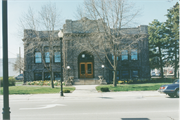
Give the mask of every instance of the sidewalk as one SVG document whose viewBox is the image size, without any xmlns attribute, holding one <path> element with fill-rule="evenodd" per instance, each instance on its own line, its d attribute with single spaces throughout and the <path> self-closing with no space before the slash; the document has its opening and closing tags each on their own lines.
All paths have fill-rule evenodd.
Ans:
<svg viewBox="0 0 180 120">
<path fill-rule="evenodd" d="M 115 92 L 100 92 L 96 91 L 95 87 L 99 85 L 74 85 L 72 86 L 76 87 L 76 89 L 73 93 L 69 94 L 64 93 L 66 94 L 63 95 L 70 97 L 80 96 L 83 97 L 116 97 L 131 96 L 140 96 L 144 97 L 157 96 L 165 96 L 165 94 L 161 94 L 157 91 L 131 91 Z"/>
<path fill-rule="evenodd" d="M 17 95 L 9 95 L 10 100 L 33 100 L 38 98 L 39 100 L 48 99 L 67 99 L 96 99 L 113 98 L 124 98 L 122 99 L 135 97 L 138 98 L 150 97 L 154 97 L 167 96 L 164 94 L 160 94 L 159 92 L 155 91 L 134 91 L 116 92 L 100 92 L 96 91 L 95 87 L 99 85 L 72 85 L 77 88 L 71 93 L 64 93 L 64 97 L 62 97 L 61 98 L 60 93 L 48 94 L 35 94 Z M 3 98 L 3 95 L 0 95 L 0 100 L 4 99 Z"/>
</svg>

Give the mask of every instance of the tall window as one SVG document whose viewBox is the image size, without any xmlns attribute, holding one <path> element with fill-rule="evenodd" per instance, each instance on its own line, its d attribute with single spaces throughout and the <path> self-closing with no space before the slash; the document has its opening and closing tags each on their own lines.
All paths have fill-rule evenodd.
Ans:
<svg viewBox="0 0 180 120">
<path fill-rule="evenodd" d="M 61 58 L 60 49 L 59 51 L 60 47 L 56 46 L 55 48 L 54 46 L 54 62 L 56 63 L 61 62 Z"/>
<path fill-rule="evenodd" d="M 133 49 L 135 50 L 131 50 L 131 60 L 138 60 L 138 58 L 137 49 Z"/>
<path fill-rule="evenodd" d="M 114 56 L 112 54 L 112 60 L 114 60 Z M 117 59 L 118 61 L 118 56 L 116 57 Z"/>
<path fill-rule="evenodd" d="M 38 72 L 34 73 L 34 78 L 35 82 L 37 80 L 42 80 L 42 73 L 41 72 Z"/>
<path fill-rule="evenodd" d="M 59 72 L 54 72 L 54 80 L 61 80 L 61 73 Z"/>
<path fill-rule="evenodd" d="M 41 52 L 35 52 L 35 63 L 41 63 L 42 61 Z"/>
<path fill-rule="evenodd" d="M 60 62 L 61 62 L 61 57 L 60 52 L 54 52 L 54 61 L 55 63 Z"/>
<path fill-rule="evenodd" d="M 124 79 L 129 78 L 129 71 L 127 70 L 123 71 L 122 72 L 122 78 Z"/>
<path fill-rule="evenodd" d="M 49 72 L 45 72 L 44 75 L 44 80 L 50 80 L 50 73 Z"/>
<path fill-rule="evenodd" d="M 128 50 L 123 50 L 122 53 L 122 60 L 128 60 Z"/>
<path fill-rule="evenodd" d="M 118 70 L 117 73 L 117 80 L 121 79 L 119 77 L 120 75 Z"/>
<path fill-rule="evenodd" d="M 132 78 L 138 78 L 139 76 L 138 70 L 132 70 Z"/>
<path fill-rule="evenodd" d="M 45 63 L 50 63 L 50 56 L 49 47 L 44 47 L 45 55 Z"/>
</svg>

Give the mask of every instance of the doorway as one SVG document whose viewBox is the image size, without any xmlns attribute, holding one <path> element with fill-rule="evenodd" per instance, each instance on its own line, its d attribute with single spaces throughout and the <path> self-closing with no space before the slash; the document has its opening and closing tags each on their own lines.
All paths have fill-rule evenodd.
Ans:
<svg viewBox="0 0 180 120">
<path fill-rule="evenodd" d="M 94 56 L 90 53 L 85 51 L 83 52 L 80 54 L 79 53 L 78 60 L 78 70 L 79 76 L 78 74 L 79 78 L 93 78 L 94 76 Z"/>
<path fill-rule="evenodd" d="M 80 69 L 79 74 L 80 72 L 80 78 L 93 78 L 93 63 L 91 62 L 82 62 L 80 63 L 80 67 L 79 67 Z"/>
</svg>

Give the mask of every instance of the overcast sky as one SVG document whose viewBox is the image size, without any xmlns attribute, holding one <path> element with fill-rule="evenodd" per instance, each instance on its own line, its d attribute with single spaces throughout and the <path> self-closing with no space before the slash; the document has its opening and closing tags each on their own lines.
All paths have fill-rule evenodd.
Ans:
<svg viewBox="0 0 180 120">
<path fill-rule="evenodd" d="M 21 52 L 23 55 L 23 46 L 22 37 L 19 36 L 18 32 L 19 28 L 18 26 L 19 18 L 25 13 L 26 13 L 30 5 L 33 9 L 38 10 L 43 5 L 50 2 L 52 3 L 56 3 L 56 7 L 61 11 L 62 18 L 63 16 L 62 24 L 65 24 L 65 19 L 69 19 L 76 20 L 75 15 L 76 9 L 78 5 L 82 5 L 83 4 L 83 0 L 8 0 L 8 40 L 9 46 L 8 44 L 9 49 L 9 53 L 8 54 L 9 58 L 16 58 L 19 51 L 19 47 L 21 47 Z M 141 9 L 141 15 L 136 18 L 138 22 L 137 26 L 142 25 L 147 25 L 155 19 L 157 19 L 161 22 L 165 22 L 166 20 L 165 14 L 167 14 L 167 9 L 172 8 L 178 0 L 129 0 L 130 3 L 131 1 L 135 4 L 136 8 Z M 1 40 L 0 43 L 0 58 L 2 58 L 2 39 Z M 0 13 L 3 13 L 2 12 L 2 3 L 0 3 Z M 1 24 L 2 23 L 2 17 L 1 19 L 2 14 L 1 14 L 0 18 Z M 2 38 L 2 28 L 0 30 L 1 34 L 0 39 L 1 37 Z M 60 29 L 63 26 L 59 26 Z M 0 25 L 0 26 L 1 28 L 2 24 Z"/>
</svg>

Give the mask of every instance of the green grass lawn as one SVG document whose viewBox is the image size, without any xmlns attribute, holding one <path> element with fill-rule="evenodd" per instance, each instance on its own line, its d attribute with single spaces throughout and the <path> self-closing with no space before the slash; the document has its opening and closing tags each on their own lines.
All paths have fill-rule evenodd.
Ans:
<svg viewBox="0 0 180 120">
<path fill-rule="evenodd" d="M 117 87 L 113 87 L 113 85 L 101 85 L 96 87 L 97 90 L 100 91 L 100 88 L 104 87 L 108 87 L 110 91 L 146 91 L 150 90 L 148 91 L 153 90 L 158 90 L 161 85 L 168 84 L 172 84 L 170 83 L 145 83 L 141 84 L 117 84 Z"/>
<path fill-rule="evenodd" d="M 51 88 L 50 86 L 10 86 L 9 89 L 9 94 L 38 94 L 53 93 L 59 93 L 60 91 L 60 86 L 56 86 L 55 88 Z M 71 91 L 74 91 L 75 89 L 75 87 L 63 87 L 63 90 L 68 89 Z M 3 94 L 3 87 L 0 87 L 0 94 Z"/>
</svg>

